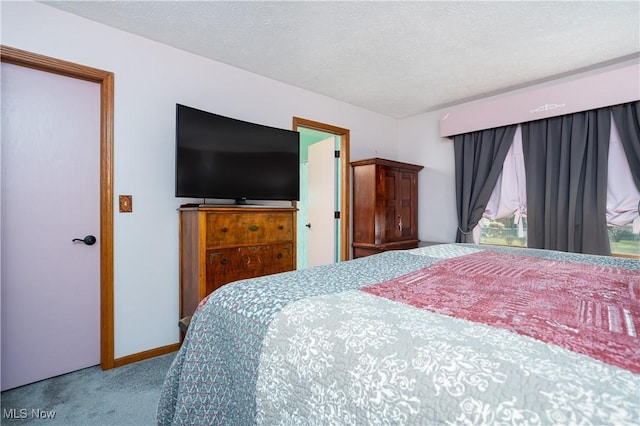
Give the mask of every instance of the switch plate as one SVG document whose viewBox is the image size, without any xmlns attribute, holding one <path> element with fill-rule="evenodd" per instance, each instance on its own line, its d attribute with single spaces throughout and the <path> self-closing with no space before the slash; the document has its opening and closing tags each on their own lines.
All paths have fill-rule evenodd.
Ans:
<svg viewBox="0 0 640 426">
<path fill-rule="evenodd" d="M 132 196 L 130 195 L 120 195 L 119 198 L 119 211 L 122 213 L 128 213 L 132 212 Z"/>
</svg>

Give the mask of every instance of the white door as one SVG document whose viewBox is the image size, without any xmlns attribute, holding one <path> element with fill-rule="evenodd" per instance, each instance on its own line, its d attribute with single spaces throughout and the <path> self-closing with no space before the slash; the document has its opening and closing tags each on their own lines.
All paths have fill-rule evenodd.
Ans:
<svg viewBox="0 0 640 426">
<path fill-rule="evenodd" d="M 335 138 L 332 137 L 310 145 L 308 149 L 308 226 L 305 228 L 308 234 L 307 243 L 308 267 L 334 263 L 336 259 L 336 231 L 335 226 L 336 172 L 335 145 Z"/>
<path fill-rule="evenodd" d="M 100 363 L 100 255 L 99 240 L 94 246 L 71 240 L 89 235 L 99 237 L 100 223 L 100 164 L 99 160 L 100 88 L 99 84 L 3 63 L 1 73 L 1 213 L 0 217 L 1 247 L 1 387 L 5 390 Z"/>
</svg>

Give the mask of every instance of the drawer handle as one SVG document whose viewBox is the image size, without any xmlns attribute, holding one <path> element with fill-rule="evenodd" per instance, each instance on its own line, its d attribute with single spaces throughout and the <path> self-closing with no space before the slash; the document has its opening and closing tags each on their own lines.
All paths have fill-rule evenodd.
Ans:
<svg viewBox="0 0 640 426">
<path fill-rule="evenodd" d="M 282 253 L 278 253 L 277 256 L 278 259 L 280 259 L 284 256 L 283 255 Z"/>
<path fill-rule="evenodd" d="M 223 234 L 224 232 L 225 234 L 228 230 L 228 228 L 224 227 L 222 229 Z"/>
<path fill-rule="evenodd" d="M 284 226 L 283 225 L 279 225 L 278 228 L 278 229 L 283 230 L 284 228 Z"/>
<path fill-rule="evenodd" d="M 224 259 L 221 259 L 220 263 L 223 265 L 226 265 L 228 262 L 226 258 L 222 258 Z"/>
<path fill-rule="evenodd" d="M 252 225 L 248 227 L 249 231 L 250 231 L 254 232 L 259 230 L 259 227 L 255 225 Z"/>
</svg>

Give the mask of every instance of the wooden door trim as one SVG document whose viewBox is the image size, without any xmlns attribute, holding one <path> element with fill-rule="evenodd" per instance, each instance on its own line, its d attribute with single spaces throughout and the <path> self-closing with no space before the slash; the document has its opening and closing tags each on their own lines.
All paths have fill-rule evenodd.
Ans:
<svg viewBox="0 0 640 426">
<path fill-rule="evenodd" d="M 0 44 L 0 60 L 3 62 L 78 79 L 94 82 L 100 85 L 100 244 L 100 334 L 101 350 L 100 363 L 103 370 L 114 368 L 114 317 L 113 276 L 113 142 L 114 116 L 114 73 L 45 56 L 6 46 Z"/>
<path fill-rule="evenodd" d="M 350 161 L 350 130 L 319 122 L 305 119 L 297 117 L 293 117 L 293 123 L 292 128 L 297 131 L 298 127 L 302 127 L 340 136 L 340 210 L 341 214 L 340 245 L 340 261 L 349 260 L 351 251 L 349 242 L 350 238 Z"/>
</svg>

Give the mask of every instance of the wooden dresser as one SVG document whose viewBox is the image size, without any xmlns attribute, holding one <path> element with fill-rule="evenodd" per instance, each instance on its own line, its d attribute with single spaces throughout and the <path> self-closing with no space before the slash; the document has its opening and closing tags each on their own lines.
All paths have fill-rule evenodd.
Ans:
<svg viewBox="0 0 640 426">
<path fill-rule="evenodd" d="M 418 247 L 418 172 L 424 167 L 422 166 L 375 158 L 351 162 L 353 170 L 353 238 L 352 245 L 354 250 L 353 257 L 357 258 L 389 250 L 414 248 Z"/>
<path fill-rule="evenodd" d="M 179 209 L 180 225 L 180 318 L 192 315 L 199 302 L 207 295 L 226 283 L 238 280 L 293 270 L 296 268 L 296 249 L 295 208 L 234 207 L 184 206 Z"/>
</svg>

